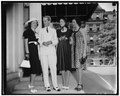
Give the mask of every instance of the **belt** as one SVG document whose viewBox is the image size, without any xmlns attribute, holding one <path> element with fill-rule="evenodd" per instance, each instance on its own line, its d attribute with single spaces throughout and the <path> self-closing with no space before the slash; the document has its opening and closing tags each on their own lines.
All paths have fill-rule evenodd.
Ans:
<svg viewBox="0 0 120 96">
<path fill-rule="evenodd" d="M 39 44 L 35 41 L 31 41 L 27 43 L 31 44 L 32 44 L 32 43 L 36 45 Z"/>
</svg>

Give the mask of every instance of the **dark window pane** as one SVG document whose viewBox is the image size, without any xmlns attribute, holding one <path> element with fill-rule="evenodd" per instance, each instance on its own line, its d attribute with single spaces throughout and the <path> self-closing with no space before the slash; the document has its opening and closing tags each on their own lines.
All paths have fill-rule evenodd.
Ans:
<svg viewBox="0 0 120 96">
<path fill-rule="evenodd" d="M 55 6 L 52 5 L 46 6 L 45 11 L 46 9 L 46 11 L 45 15 L 54 16 L 55 16 Z"/>
<path fill-rule="evenodd" d="M 92 31 L 92 28 L 91 28 L 88 30 Z"/>
<path fill-rule="evenodd" d="M 96 20 L 100 20 L 100 18 L 98 17 L 96 17 Z"/>
<path fill-rule="evenodd" d="M 90 40 L 90 43 L 94 43 L 94 41 L 92 40 Z"/>
<path fill-rule="evenodd" d="M 101 29 L 97 28 L 97 32 L 98 31 Z"/>
<path fill-rule="evenodd" d="M 66 10 L 64 5 L 58 5 L 60 6 L 56 6 L 56 15 L 59 16 L 65 16 L 65 10 Z"/>
<path fill-rule="evenodd" d="M 77 5 L 77 15 L 86 15 L 86 10 L 87 8 L 85 4 L 79 4 L 81 5 Z"/>
<path fill-rule="evenodd" d="M 45 16 L 46 13 L 45 6 L 42 6 L 42 16 Z"/>
<path fill-rule="evenodd" d="M 90 54 L 94 54 L 94 51 L 90 51 Z"/>
<path fill-rule="evenodd" d="M 70 5 L 68 6 L 67 7 L 67 15 L 76 15 L 76 5 Z"/>
</svg>

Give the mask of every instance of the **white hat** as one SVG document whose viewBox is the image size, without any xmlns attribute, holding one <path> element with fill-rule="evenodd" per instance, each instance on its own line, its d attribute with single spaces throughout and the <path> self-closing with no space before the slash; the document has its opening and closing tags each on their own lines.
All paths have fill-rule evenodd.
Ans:
<svg viewBox="0 0 120 96">
<path fill-rule="evenodd" d="M 29 25 L 27 24 L 33 21 L 38 21 L 38 19 L 34 18 L 32 18 L 26 22 L 25 21 L 25 25 Z"/>
</svg>

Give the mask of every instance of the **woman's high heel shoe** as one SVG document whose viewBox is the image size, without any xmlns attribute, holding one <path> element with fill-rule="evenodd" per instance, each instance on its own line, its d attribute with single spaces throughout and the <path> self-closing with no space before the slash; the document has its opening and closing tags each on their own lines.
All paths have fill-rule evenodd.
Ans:
<svg viewBox="0 0 120 96">
<path fill-rule="evenodd" d="M 28 88 L 33 88 L 35 86 L 31 86 L 29 83 Z"/>
<path fill-rule="evenodd" d="M 75 90 L 79 91 L 83 90 L 83 85 L 82 84 L 78 84 L 76 88 L 75 86 Z"/>
<path fill-rule="evenodd" d="M 38 91 L 35 89 L 31 89 L 31 91 L 30 89 L 31 93 L 36 93 Z"/>
</svg>

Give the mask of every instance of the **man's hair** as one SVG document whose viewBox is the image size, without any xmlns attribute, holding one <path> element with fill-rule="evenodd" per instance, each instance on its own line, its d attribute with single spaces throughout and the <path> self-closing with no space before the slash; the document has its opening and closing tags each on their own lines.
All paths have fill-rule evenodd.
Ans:
<svg viewBox="0 0 120 96">
<path fill-rule="evenodd" d="M 45 16 L 42 18 L 47 18 L 49 22 L 50 20 L 51 22 L 51 17 L 49 16 Z"/>
</svg>

